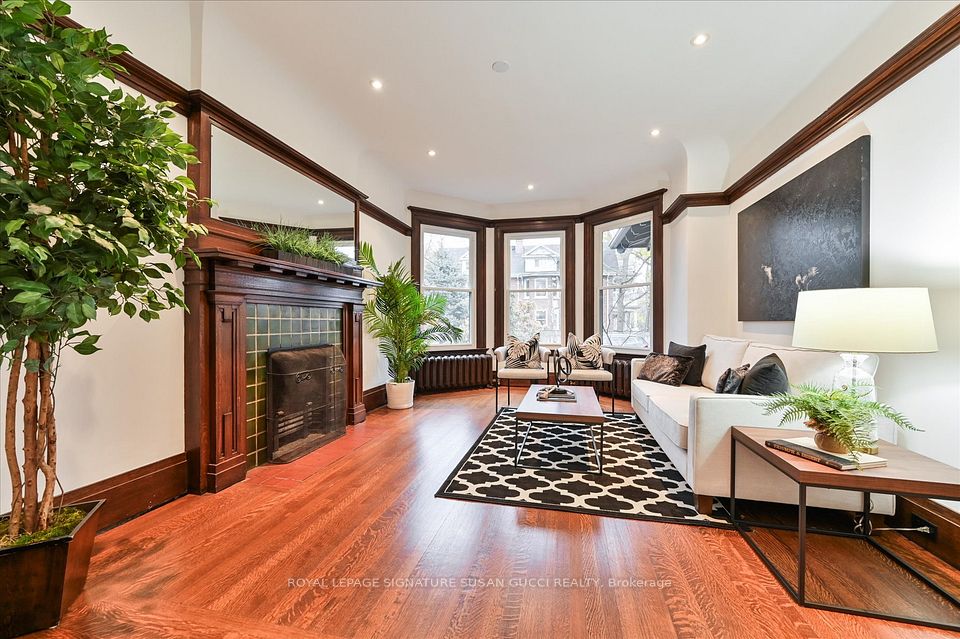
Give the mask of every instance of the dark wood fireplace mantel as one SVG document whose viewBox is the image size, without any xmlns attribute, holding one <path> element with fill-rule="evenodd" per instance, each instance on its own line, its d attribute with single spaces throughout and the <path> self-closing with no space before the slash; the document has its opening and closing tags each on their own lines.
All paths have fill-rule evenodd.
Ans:
<svg viewBox="0 0 960 639">
<path fill-rule="evenodd" d="M 362 328 L 363 290 L 379 284 L 363 278 L 222 248 L 197 248 L 200 265 L 191 264 L 185 271 L 185 290 L 189 311 L 185 319 L 185 441 L 188 460 L 188 484 L 192 492 L 218 491 L 243 479 L 247 469 L 246 430 L 246 358 L 247 354 L 246 309 L 248 303 L 288 304 L 342 309 L 342 344 L 347 367 L 347 420 L 351 425 L 365 420 L 362 380 Z"/>
</svg>

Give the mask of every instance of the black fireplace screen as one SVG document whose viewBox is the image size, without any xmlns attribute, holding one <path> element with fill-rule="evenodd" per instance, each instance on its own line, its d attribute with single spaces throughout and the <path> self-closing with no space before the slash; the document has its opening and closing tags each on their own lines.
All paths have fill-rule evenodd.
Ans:
<svg viewBox="0 0 960 639">
<path fill-rule="evenodd" d="M 267 413 L 266 418 L 268 459 L 272 462 L 287 463 L 344 434 L 346 423 L 346 384 L 344 356 L 337 345 L 315 346 L 269 350 L 267 354 Z"/>
</svg>

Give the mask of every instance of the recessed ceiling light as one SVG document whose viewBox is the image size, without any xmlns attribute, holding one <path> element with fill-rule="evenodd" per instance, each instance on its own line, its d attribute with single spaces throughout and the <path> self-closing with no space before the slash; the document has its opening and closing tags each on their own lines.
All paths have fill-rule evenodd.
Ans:
<svg viewBox="0 0 960 639">
<path fill-rule="evenodd" d="M 530 191 L 534 190 L 535 186 L 533 183 L 527 185 L 527 190 Z"/>
<path fill-rule="evenodd" d="M 492 63 L 492 70 L 498 73 L 503 73 L 507 72 L 510 68 L 509 62 L 502 60 L 498 60 Z"/>
<path fill-rule="evenodd" d="M 370 81 L 370 85 L 374 90 L 379 91 L 383 89 L 383 82 L 379 79 L 375 78 Z"/>
<path fill-rule="evenodd" d="M 691 44 L 696 47 L 701 47 L 705 45 L 708 41 L 710 37 L 708 33 L 700 33 L 691 38 Z"/>
<path fill-rule="evenodd" d="M 322 205 L 324 204 L 324 200 L 320 199 L 319 198 L 318 203 L 317 201 L 318 205 Z"/>
<path fill-rule="evenodd" d="M 432 149 L 431 149 L 427 151 L 429 157 L 435 157 L 437 154 L 436 150 Z"/>
<path fill-rule="evenodd" d="M 659 137 L 661 133 L 660 129 L 658 128 L 654 128 L 650 130 L 650 135 L 653 137 Z"/>
</svg>

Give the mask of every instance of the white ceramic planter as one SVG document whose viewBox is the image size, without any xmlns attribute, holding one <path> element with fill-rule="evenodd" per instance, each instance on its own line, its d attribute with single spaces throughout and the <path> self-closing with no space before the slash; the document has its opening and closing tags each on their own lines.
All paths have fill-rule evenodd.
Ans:
<svg viewBox="0 0 960 639">
<path fill-rule="evenodd" d="M 401 383 L 391 382 L 386 383 L 387 401 L 388 408 L 393 409 L 407 409 L 413 406 L 414 389 L 415 381 Z"/>
</svg>

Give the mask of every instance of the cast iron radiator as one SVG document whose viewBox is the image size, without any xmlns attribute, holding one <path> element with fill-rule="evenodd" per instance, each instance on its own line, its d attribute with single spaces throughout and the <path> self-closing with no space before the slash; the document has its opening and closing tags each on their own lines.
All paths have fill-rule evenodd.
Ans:
<svg viewBox="0 0 960 639">
<path fill-rule="evenodd" d="M 437 354 L 428 356 L 419 370 L 414 376 L 416 383 L 416 392 L 433 392 L 483 387 L 493 384 L 493 356 L 485 353 L 478 354 L 452 355 Z"/>
<path fill-rule="evenodd" d="M 620 398 L 629 399 L 631 391 L 631 361 L 628 359 L 615 359 L 611 365 L 611 370 L 613 374 L 613 392 L 615 397 Z M 611 383 L 603 383 L 597 385 L 597 390 L 601 393 L 606 394 L 610 394 L 611 390 Z"/>
</svg>

